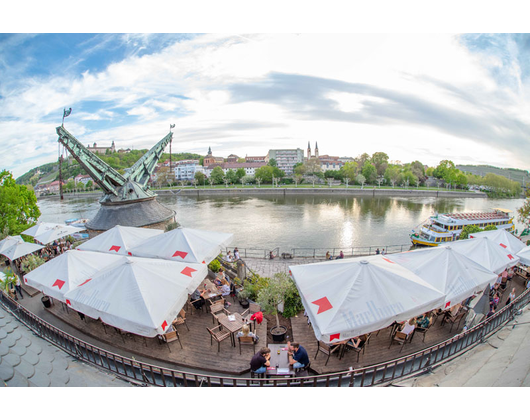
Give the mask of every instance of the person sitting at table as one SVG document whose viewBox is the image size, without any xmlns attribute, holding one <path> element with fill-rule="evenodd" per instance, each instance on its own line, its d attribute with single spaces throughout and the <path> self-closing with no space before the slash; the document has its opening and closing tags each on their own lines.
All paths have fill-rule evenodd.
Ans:
<svg viewBox="0 0 530 420">
<path fill-rule="evenodd" d="M 414 318 L 412 318 L 412 319 L 405 322 L 401 329 L 401 332 L 407 335 L 407 336 L 414 331 L 416 324 L 416 322 Z"/>
<path fill-rule="evenodd" d="M 250 333 L 250 328 L 248 324 L 244 324 L 241 330 L 241 331 L 238 332 L 237 337 L 251 337 L 253 338 L 255 343 L 256 343 L 259 341 L 259 337 L 255 334 L 251 332 Z"/>
<path fill-rule="evenodd" d="M 200 310 L 205 303 L 205 300 L 203 296 L 206 292 L 206 290 L 199 291 L 201 290 L 197 289 L 191 294 L 191 301 L 193 305 L 196 309 Z"/>
<path fill-rule="evenodd" d="M 355 348 L 358 348 L 360 344 L 361 344 L 363 340 L 362 340 L 358 337 L 354 337 L 347 340 L 347 343 L 351 345 Z"/>
<path fill-rule="evenodd" d="M 223 295 L 221 296 L 226 296 L 230 294 L 230 286 L 228 282 L 224 279 L 221 281 L 221 285 L 222 286 L 218 287 L 219 292 Z"/>
<path fill-rule="evenodd" d="M 294 369 L 303 368 L 309 364 L 309 358 L 306 350 L 298 343 L 293 342 L 292 344 L 288 341 L 287 345 L 289 352 L 289 364 L 293 366 Z"/>
<path fill-rule="evenodd" d="M 266 368 L 270 366 L 270 359 L 271 355 L 270 352 L 270 348 L 264 347 L 258 352 L 253 356 L 250 362 L 250 366 L 251 372 L 257 374 L 261 374 L 266 372 Z"/>
<path fill-rule="evenodd" d="M 428 328 L 429 324 L 430 325 L 432 317 L 433 316 L 432 312 L 429 312 L 419 317 L 416 321 L 416 325 L 421 328 Z"/>
</svg>

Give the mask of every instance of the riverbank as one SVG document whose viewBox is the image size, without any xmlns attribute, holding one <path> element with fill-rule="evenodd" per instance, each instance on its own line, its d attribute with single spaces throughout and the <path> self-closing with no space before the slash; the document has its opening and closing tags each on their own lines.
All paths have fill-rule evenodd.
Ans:
<svg viewBox="0 0 530 420">
<path fill-rule="evenodd" d="M 290 188 L 284 187 L 274 188 L 270 187 L 236 188 L 204 188 L 200 187 L 196 188 L 186 187 L 188 188 L 180 188 L 153 190 L 156 194 L 163 196 L 168 196 L 178 194 L 184 196 L 200 197 L 203 196 L 220 196 L 224 195 L 233 196 L 243 195 L 254 196 L 273 196 L 326 195 L 349 196 L 374 197 L 408 197 L 479 198 L 487 198 L 486 194 L 481 192 L 467 191 L 453 191 L 441 189 L 433 189 L 425 190 L 419 189 L 367 188 L 330 188 L 326 187 L 304 188 Z M 64 198 L 95 197 L 101 197 L 101 192 L 64 194 Z M 38 199 L 59 199 L 59 195 L 38 196 Z"/>
</svg>

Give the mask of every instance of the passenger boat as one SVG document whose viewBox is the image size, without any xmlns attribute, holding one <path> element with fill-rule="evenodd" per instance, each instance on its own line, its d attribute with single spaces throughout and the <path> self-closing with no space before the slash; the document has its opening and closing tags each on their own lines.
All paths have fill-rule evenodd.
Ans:
<svg viewBox="0 0 530 420">
<path fill-rule="evenodd" d="M 514 231 L 515 227 L 513 223 L 513 218 L 509 214 L 511 210 L 496 208 L 489 212 L 456 213 L 448 214 L 436 214 L 430 217 L 427 222 L 422 225 L 419 231 L 414 230 L 410 237 L 414 245 L 434 246 L 459 239 L 460 234 L 465 226 L 474 225 L 483 228 L 494 225 L 499 229 L 506 229 L 510 232 Z"/>
<path fill-rule="evenodd" d="M 74 218 L 73 219 L 69 219 L 65 221 L 65 224 L 70 226 L 84 228 L 86 224 L 88 221 L 88 219 Z"/>
</svg>

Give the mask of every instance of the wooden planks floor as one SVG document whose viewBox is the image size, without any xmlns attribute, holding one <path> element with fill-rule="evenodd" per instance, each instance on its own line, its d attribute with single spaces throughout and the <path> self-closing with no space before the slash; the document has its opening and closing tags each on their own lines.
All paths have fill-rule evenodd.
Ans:
<svg viewBox="0 0 530 420">
<path fill-rule="evenodd" d="M 241 356 L 238 347 L 232 347 L 229 338 L 222 342 L 220 352 L 217 351 L 217 343 L 210 344 L 210 336 L 206 328 L 214 327 L 210 313 L 193 310 L 193 314 L 187 313 L 187 321 L 189 332 L 183 324 L 178 328 L 183 348 L 176 342 L 169 343 L 171 352 L 166 345 L 160 345 L 157 339 L 144 339 L 138 336 L 121 336 L 111 327 L 104 328 L 100 322 L 87 319 L 83 322 L 76 313 L 57 301 L 48 311 L 74 328 L 100 341 L 119 348 L 122 355 L 135 357 L 140 361 L 144 355 L 147 362 L 160 361 L 160 366 L 186 370 L 202 370 L 237 376 L 248 373 L 250 360 L 254 353 L 253 346 L 243 346 Z M 390 329 L 382 330 L 377 336 L 373 334 L 364 355 L 360 355 L 359 364 L 355 352 L 346 352 L 341 361 L 333 354 L 325 367 L 326 356 L 321 352 L 315 360 L 317 342 L 311 326 L 308 326 L 307 319 L 301 314 L 291 319 L 293 335 L 292 340 L 298 342 L 307 349 L 311 362 L 311 368 L 318 374 L 347 370 L 352 367 L 368 366 L 397 358 L 443 341 L 458 333 L 455 325 L 451 333 L 449 324 L 442 326 L 440 317 L 427 334 L 423 344 L 421 335 L 416 335 L 411 343 L 405 345 L 400 354 L 400 345 L 393 345 L 389 350 L 390 336 Z M 516 287 L 517 296 L 524 290 L 523 280 L 516 275 L 507 289 L 498 308 L 502 308 L 512 287 Z M 267 321 L 264 319 L 262 324 L 258 326 L 257 332 L 260 339 L 255 350 L 267 345 Z M 229 298 L 231 304 L 230 311 L 242 313 L 244 309 L 236 302 Z M 29 299 L 40 299 L 40 294 Z M 463 326 L 463 321 L 460 326 L 460 331 Z M 22 300 L 22 304 L 28 301 Z"/>
</svg>

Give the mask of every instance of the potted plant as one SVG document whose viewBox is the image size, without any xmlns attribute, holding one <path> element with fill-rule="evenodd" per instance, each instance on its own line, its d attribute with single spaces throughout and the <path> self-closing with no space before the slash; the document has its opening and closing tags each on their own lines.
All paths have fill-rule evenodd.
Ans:
<svg viewBox="0 0 530 420">
<path fill-rule="evenodd" d="M 280 325 L 278 314 L 280 304 L 282 307 L 286 299 L 286 298 L 292 294 L 294 285 L 289 277 L 286 273 L 277 273 L 269 280 L 268 285 L 259 291 L 257 302 L 265 313 L 276 316 L 276 326 L 272 327 L 270 331 L 274 341 L 281 342 L 285 340 L 285 336 L 288 328 Z"/>
<path fill-rule="evenodd" d="M 245 288 L 238 292 L 238 297 L 241 307 L 245 309 L 249 307 L 249 303 L 248 298 L 249 298 L 251 293 L 249 289 Z"/>
<path fill-rule="evenodd" d="M 15 299 L 16 299 L 15 289 L 14 287 L 16 283 L 16 276 L 12 270 L 11 268 L 7 268 L 5 272 L 5 276 L 4 280 L 0 280 L 0 286 L 1 290 L 5 292 L 10 298 Z"/>
</svg>

